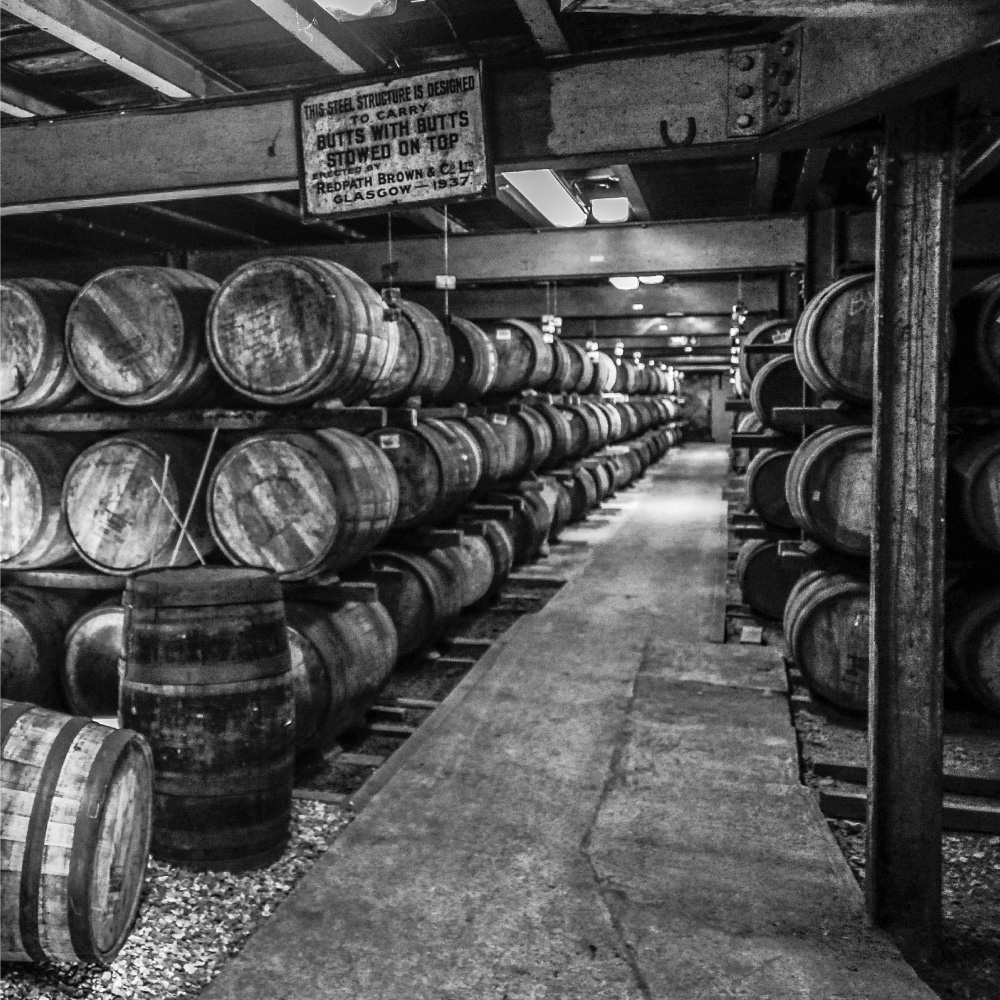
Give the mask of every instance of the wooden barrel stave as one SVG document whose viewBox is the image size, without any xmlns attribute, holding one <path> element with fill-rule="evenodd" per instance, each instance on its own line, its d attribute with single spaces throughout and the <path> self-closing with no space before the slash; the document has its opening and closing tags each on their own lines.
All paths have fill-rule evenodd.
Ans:
<svg viewBox="0 0 1000 1000">
<path fill-rule="evenodd" d="M 60 680 L 66 702 L 73 714 L 84 716 L 115 716 L 118 710 L 119 662 L 124 654 L 124 610 L 120 597 L 114 597 L 102 602 L 76 619 L 67 631 L 65 639 L 65 656 L 61 658 Z"/>
<path fill-rule="evenodd" d="M 791 407 L 802 406 L 804 401 L 804 381 L 793 357 L 789 356 L 780 356 L 767 362 L 759 371 L 750 388 L 750 399 L 754 414 L 765 428 L 780 430 L 791 425 L 776 418 L 773 411 L 778 407 Z"/>
<path fill-rule="evenodd" d="M 772 449 L 765 449 L 760 451 L 750 463 L 746 475 L 745 493 L 748 505 L 768 525 L 783 530 L 797 530 L 798 524 L 789 507 L 786 492 L 787 471 L 793 455 L 792 451 Z"/>
<path fill-rule="evenodd" d="M 738 553 L 735 570 L 744 603 L 763 616 L 776 620 L 782 620 L 791 590 L 804 573 L 786 560 L 778 559 L 778 544 L 775 540 L 753 539 L 743 543 Z"/>
<path fill-rule="evenodd" d="M 67 282 L 38 278 L 0 279 L 0 407 L 7 412 L 57 407 L 71 399 L 79 384 L 66 352 L 64 334 L 67 313 L 80 288 Z"/>
<path fill-rule="evenodd" d="M 755 344 L 786 344 L 791 342 L 795 326 L 794 321 L 782 318 L 767 320 L 758 325 L 742 336 L 742 348 Z M 748 391 L 756 375 L 766 362 L 768 356 L 748 353 L 744 349 L 740 351 L 738 368 L 743 387 Z"/>
<path fill-rule="evenodd" d="M 540 467 L 544 469 L 556 468 L 563 464 L 569 456 L 569 452 L 571 445 L 571 432 L 568 421 L 564 413 L 552 404 L 541 401 L 537 401 L 532 404 L 534 409 L 542 416 L 548 426 L 551 438 L 551 445 L 548 455 Z"/>
<path fill-rule="evenodd" d="M 470 416 L 454 421 L 455 424 L 466 430 L 479 446 L 482 457 L 482 473 L 477 492 L 487 489 L 502 478 L 506 459 L 503 444 L 488 420 L 478 416 Z"/>
<path fill-rule="evenodd" d="M 419 304 L 401 299 L 398 304 L 400 315 L 398 322 L 398 349 L 395 363 L 382 381 L 370 394 L 370 401 L 377 403 L 400 403 L 412 396 L 430 399 L 439 394 L 449 380 L 454 366 L 454 349 L 440 320 L 429 310 Z"/>
<path fill-rule="evenodd" d="M 466 534 L 456 551 L 463 568 L 463 586 L 462 607 L 466 608 L 481 601 L 491 592 L 497 570 L 491 545 L 484 536 Z"/>
<path fill-rule="evenodd" d="M 80 445 L 51 436 L 7 433 L 0 442 L 1 470 L 4 502 L 0 507 L 0 566 L 6 569 L 34 569 L 58 565 L 75 559 L 75 550 L 62 504 L 62 491 L 67 472 L 82 450 Z"/>
<path fill-rule="evenodd" d="M 3 812 L 4 848 L 0 876 L 3 900 L 0 944 L 5 960 L 111 964 L 129 935 L 138 910 L 150 843 L 152 783 L 152 759 L 148 746 L 137 734 L 50 712 L 32 705 L 1 700 Z"/>
<path fill-rule="evenodd" d="M 516 394 L 528 388 L 543 388 L 552 377 L 555 360 L 553 351 L 538 328 L 527 321 L 516 319 L 505 319 L 501 321 L 487 323 L 482 327 L 492 341 L 498 357 L 498 368 L 496 376 L 489 389 L 489 394 L 495 396 L 507 396 Z"/>
</svg>

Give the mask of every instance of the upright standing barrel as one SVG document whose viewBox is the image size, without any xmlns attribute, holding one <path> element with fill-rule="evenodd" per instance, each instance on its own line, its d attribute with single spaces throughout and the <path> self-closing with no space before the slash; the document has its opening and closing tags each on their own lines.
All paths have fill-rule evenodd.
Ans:
<svg viewBox="0 0 1000 1000">
<path fill-rule="evenodd" d="M 65 349 L 64 333 L 67 314 L 79 288 L 67 282 L 38 278 L 0 279 L 0 409 L 14 411 L 56 407 L 68 401 L 79 386 Z"/>
<path fill-rule="evenodd" d="M 447 332 L 453 348 L 454 362 L 451 376 L 435 399 L 444 405 L 457 402 L 471 403 L 490 392 L 498 373 L 498 356 L 494 341 L 476 324 L 464 318 L 452 315 Z"/>
<path fill-rule="evenodd" d="M 0 891 L 3 901 L 0 917 L 0 947 L 5 961 L 91 963 L 110 964 L 127 940 L 138 911 L 150 846 L 153 767 L 149 746 L 133 731 L 108 728 L 85 719 L 54 713 L 30 704 L 0 699 L 0 747 L 3 793 L 0 809 L 4 846 L 0 859 Z"/>
<path fill-rule="evenodd" d="M 205 452 L 205 443 L 179 434 L 132 432 L 101 440 L 82 452 L 68 471 L 63 486 L 63 506 L 75 549 L 87 563 L 103 572 L 125 576 L 140 569 L 172 565 L 188 566 L 214 549 L 206 518 L 203 497 L 194 493 Z M 185 532 L 180 531 L 190 509 Z"/>
<path fill-rule="evenodd" d="M 0 453 L 3 499 L 0 509 L 0 564 L 4 569 L 39 568 L 57 565 L 74 557 L 74 547 L 62 505 L 62 488 L 68 470 L 82 450 L 80 445 L 54 436 L 7 433 L 0 442 Z"/>
<path fill-rule="evenodd" d="M 151 571 L 133 576 L 127 581 L 123 672 L 119 706 L 122 722 L 146 737 L 152 750 L 155 769 L 152 848 L 153 856 L 194 868 L 237 869 L 267 865 L 281 854 L 289 833 L 294 755 L 294 694 L 282 592 L 276 577 L 265 570 L 227 567 Z"/>
<path fill-rule="evenodd" d="M 809 436 L 794 453 L 788 465 L 786 484 L 786 494 L 789 510 L 800 527 L 837 552 L 859 558 L 866 558 L 870 552 L 873 476 L 871 428 L 852 426 L 827 427 Z"/>
<path fill-rule="evenodd" d="M 217 283 L 195 272 L 165 267 L 123 266 L 100 273 L 81 288 L 70 309 L 66 321 L 66 349 L 80 383 L 95 396 L 127 407 L 175 405 L 192 402 L 204 395 L 210 384 L 211 367 L 204 347 L 203 334 L 206 313 Z"/>
<path fill-rule="evenodd" d="M 869 664 L 869 590 L 867 582 L 850 575 L 816 570 L 803 576 L 793 588 L 787 600 L 784 615 L 784 629 L 790 656 L 805 676 L 812 689 L 837 706 L 852 712 L 863 712 L 867 709 Z"/>
<path fill-rule="evenodd" d="M 873 382 L 875 314 L 875 291 L 873 274 L 861 274 L 839 279 L 811 299 L 796 323 L 793 342 L 795 360 L 807 385 L 823 397 L 839 399 L 868 406 L 872 401 Z"/>
<path fill-rule="evenodd" d="M 289 256 L 253 260 L 238 268 L 221 284 L 212 302 L 207 321 L 207 341 L 211 359 L 222 378 L 240 393 L 261 404 L 300 404 L 322 398 L 338 398 L 347 403 L 357 402 L 380 390 L 397 360 L 399 345 L 398 323 L 388 318 L 388 308 L 371 286 L 341 264 L 311 257 Z"/>
<path fill-rule="evenodd" d="M 342 734 L 363 724 L 365 716 L 395 665 L 398 649 L 396 630 L 385 607 L 379 602 L 344 602 L 332 605 L 296 600 L 292 598 L 285 605 L 296 706 L 296 745 L 298 752 L 327 749 Z"/>
<path fill-rule="evenodd" d="M 399 484 L 394 468 L 380 448 L 364 438 L 340 430 L 330 429 L 310 434 L 290 432 L 269 432 L 249 437 L 231 448 L 219 461 L 208 487 L 208 515 L 213 534 L 222 550 L 235 564 L 270 568 L 283 579 L 296 580 L 349 567 L 378 544 L 393 524 L 399 507 Z"/>
<path fill-rule="evenodd" d="M 412 396 L 430 399 L 438 395 L 450 379 L 454 366 L 454 349 L 441 322 L 431 311 L 416 303 L 401 299 L 398 304 L 400 314 L 398 322 L 399 343 L 396 361 L 381 384 L 375 387 L 369 396 L 372 402 L 389 404 L 402 402 Z"/>
</svg>

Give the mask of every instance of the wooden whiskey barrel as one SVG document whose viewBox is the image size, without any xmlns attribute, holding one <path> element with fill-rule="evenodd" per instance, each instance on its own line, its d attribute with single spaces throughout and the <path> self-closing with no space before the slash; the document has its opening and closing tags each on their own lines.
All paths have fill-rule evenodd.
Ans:
<svg viewBox="0 0 1000 1000">
<path fill-rule="evenodd" d="M 123 670 L 120 693 L 120 713 L 123 723 L 145 736 L 151 748 L 155 768 L 152 855 L 192 868 L 239 869 L 267 865 L 279 856 L 288 838 L 294 759 L 294 691 L 282 593 L 275 575 L 265 570 L 230 567 L 201 567 L 134 574 L 127 582 Z"/>
<path fill-rule="evenodd" d="M 68 470 L 80 453 L 81 446 L 54 436 L 5 433 L 0 444 L 0 472 L 3 502 L 0 506 L 0 567 L 7 569 L 34 569 L 57 565 L 75 557 L 72 540 L 62 505 L 62 489 Z"/>
<path fill-rule="evenodd" d="M 551 343 L 553 362 L 553 369 L 549 380 L 545 387 L 546 391 L 554 393 L 561 393 L 575 391 L 580 376 L 579 363 L 579 357 L 570 351 L 565 342 L 556 336 Z"/>
<path fill-rule="evenodd" d="M 378 447 L 394 469 L 398 483 L 399 501 L 393 527 L 402 528 L 438 523 L 454 513 L 468 498 L 476 487 L 481 471 L 481 457 L 477 458 L 469 441 L 440 421 L 421 421 L 414 427 L 385 428 L 369 432 L 366 438 Z"/>
<path fill-rule="evenodd" d="M 569 387 L 566 391 L 582 393 L 588 391 L 594 379 L 594 363 L 588 353 L 578 344 L 572 341 L 564 340 L 560 341 L 568 352 L 570 366 L 568 378 Z"/>
<path fill-rule="evenodd" d="M 873 274 L 862 274 L 839 279 L 811 299 L 796 324 L 793 341 L 795 360 L 806 383 L 823 397 L 841 399 L 867 406 L 872 400 L 873 382 L 875 310 Z"/>
<path fill-rule="evenodd" d="M 77 294 L 66 319 L 66 350 L 80 383 L 96 397 L 127 407 L 177 405 L 195 401 L 209 389 L 211 369 L 202 340 L 207 309 L 218 284 L 211 279 L 191 271 L 163 267 L 127 266 L 109 269 L 87 282 Z"/>
<path fill-rule="evenodd" d="M 546 342 L 541 331 L 531 323 L 517 319 L 506 319 L 484 323 L 482 328 L 493 343 L 498 356 L 498 368 L 496 376 L 489 390 L 490 396 L 509 396 L 530 388 L 543 388 L 553 375 L 554 359 L 551 345 Z"/>
<path fill-rule="evenodd" d="M 774 449 L 764 449 L 758 453 L 750 463 L 746 473 L 745 494 L 748 505 L 767 524 L 775 528 L 785 530 L 797 530 L 798 524 L 790 510 L 785 490 L 787 471 L 794 452 Z"/>
<path fill-rule="evenodd" d="M 337 398 L 352 404 L 380 390 L 395 364 L 399 348 L 398 323 L 387 318 L 387 306 L 372 288 L 347 268 L 335 262 L 302 256 L 278 256 L 246 262 L 226 278 L 213 298 L 207 320 L 207 341 L 211 359 L 222 378 L 233 388 L 254 401 L 267 404 L 298 404 L 322 398 Z"/>
<path fill-rule="evenodd" d="M 509 522 L 504 522 L 491 518 L 478 519 L 484 530 L 484 538 L 489 546 L 493 562 L 493 579 L 485 597 L 492 598 L 498 594 L 513 568 L 515 556 L 513 533 L 509 526 Z"/>
<path fill-rule="evenodd" d="M 0 944 L 5 961 L 89 963 L 110 964 L 129 936 L 138 911 L 150 846 L 153 767 L 149 748 L 139 735 L 7 699 L 0 701 L 0 749 L 3 793 L 1 809 L 4 848 L 0 860 L 3 899 Z"/>
<path fill-rule="evenodd" d="M 611 391 L 628 394 L 636 392 L 638 380 L 638 368 L 633 362 L 619 358 L 616 363 L 616 376 Z"/>
<path fill-rule="evenodd" d="M 735 570 L 744 603 L 763 616 L 781 621 L 792 588 L 803 574 L 793 563 L 778 558 L 778 541 L 754 538 L 743 543 L 738 553 Z"/>
<path fill-rule="evenodd" d="M 399 649 L 396 631 L 386 608 L 379 602 L 346 602 L 333 605 L 290 599 L 284 603 L 295 698 L 295 743 L 297 752 L 328 749 L 338 737 L 364 723 L 366 714 L 394 667 Z"/>
<path fill-rule="evenodd" d="M 743 336 L 742 348 L 755 344 L 787 344 L 791 342 L 795 325 L 794 321 L 781 318 L 766 321 L 756 326 Z M 740 351 L 739 360 L 739 373 L 744 387 L 749 388 L 757 374 L 768 360 L 767 355 L 747 353 L 745 349 Z"/>
<path fill-rule="evenodd" d="M 413 396 L 429 400 L 438 395 L 450 379 L 455 364 L 454 349 L 441 322 L 431 311 L 416 303 L 401 299 L 398 304 L 400 315 L 398 322 L 399 345 L 395 363 L 381 384 L 370 393 L 370 401 L 382 404 L 398 404 Z"/>
<path fill-rule="evenodd" d="M 435 399 L 443 405 L 457 402 L 474 403 L 491 391 L 498 372 L 498 357 L 494 340 L 487 335 L 484 330 L 469 320 L 452 315 L 447 332 L 453 348 L 454 362 L 451 377 Z"/>
<path fill-rule="evenodd" d="M 789 463 L 786 480 L 786 496 L 791 514 L 800 527 L 834 550 L 850 556 L 866 558 L 870 552 L 872 485 L 873 478 L 871 429 L 866 426 L 826 427 L 810 435 L 794 453 Z"/>
<path fill-rule="evenodd" d="M 336 572 L 354 563 L 377 545 L 395 522 L 400 496 L 397 474 L 385 453 L 373 442 L 341 430 L 329 429 L 310 434 L 290 432 L 269 432 L 249 437 L 228 450 L 217 465 L 207 488 L 208 522 L 221 550 L 236 564 L 267 567 L 286 580 L 299 580 L 324 572 Z"/>
<path fill-rule="evenodd" d="M 571 507 L 570 514 L 570 523 L 574 523 L 585 518 L 588 511 L 596 507 L 598 503 L 596 483 L 593 476 L 584 468 L 576 468 L 573 473 L 573 484 L 570 490 Z"/>
<path fill-rule="evenodd" d="M 565 413 L 552 404 L 544 401 L 534 401 L 531 406 L 540 415 L 548 426 L 552 442 L 548 455 L 540 468 L 547 469 L 556 468 L 563 464 L 568 458 L 571 445 L 571 432 L 568 420 Z"/>
<path fill-rule="evenodd" d="M 396 631 L 399 657 L 407 655 L 424 645 L 442 626 L 448 619 L 460 611 L 460 603 L 443 568 L 421 554 L 395 549 L 378 549 L 362 564 L 354 568 L 348 576 L 353 579 L 377 583 L 380 602 L 388 613 Z"/>
<path fill-rule="evenodd" d="M 125 575 L 144 568 L 193 564 L 213 550 L 202 497 L 192 500 L 206 444 L 177 434 L 145 432 L 130 432 L 101 440 L 84 450 L 72 465 L 64 480 L 62 502 L 74 547 L 87 563 L 103 572 Z M 191 507 L 186 536 L 179 529 Z"/>
<path fill-rule="evenodd" d="M 463 429 L 473 438 L 479 447 L 482 458 L 482 472 L 477 492 L 481 492 L 502 478 L 506 459 L 503 444 L 488 420 L 478 416 L 470 416 L 453 421 L 454 424 Z"/>
<path fill-rule="evenodd" d="M 614 491 L 613 479 L 613 475 L 607 462 L 595 462 L 594 464 L 588 465 L 587 470 L 591 475 L 594 480 L 599 504 L 611 496 Z"/>
<path fill-rule="evenodd" d="M 586 414 L 590 414 L 590 423 L 592 435 L 591 440 L 596 448 L 600 448 L 609 443 L 611 432 L 611 423 L 606 410 L 598 403 L 584 399 L 579 404 Z"/>
<path fill-rule="evenodd" d="M 555 479 L 551 477 L 542 477 L 543 487 L 541 495 L 549 509 L 551 516 L 551 522 L 547 538 L 551 542 L 557 542 L 569 522 L 572 504 L 568 489 Z"/>
<path fill-rule="evenodd" d="M 51 408 L 67 402 L 77 389 L 78 381 L 66 354 L 64 335 L 67 314 L 79 287 L 67 282 L 39 278 L 0 279 L 0 409 L 12 411 Z"/>
<path fill-rule="evenodd" d="M 954 683 L 973 697 L 988 711 L 1000 717 L 1000 586 L 994 585 L 957 587 L 947 594 L 945 623 L 946 635 L 946 673 Z"/>
<path fill-rule="evenodd" d="M 591 355 L 593 366 L 593 376 L 590 384 L 585 391 L 592 393 L 600 393 L 613 391 L 618 375 L 617 367 L 613 358 L 605 353 L 600 351 Z"/>
<path fill-rule="evenodd" d="M 500 480 L 518 479 L 539 468 L 546 458 L 551 445 L 551 434 L 539 416 L 536 421 L 522 411 L 508 413 L 502 412 L 493 412 L 486 418 L 501 444 L 504 458 Z"/>
<path fill-rule="evenodd" d="M 547 541 L 552 521 L 552 512 L 538 492 L 530 491 L 523 494 L 521 503 L 515 509 L 515 515 L 511 523 L 516 565 L 535 557 Z"/>
<path fill-rule="evenodd" d="M 773 410 L 778 407 L 803 406 L 804 381 L 793 357 L 786 355 L 771 359 L 759 370 L 750 388 L 750 399 L 754 414 L 765 428 L 782 429 L 790 424 L 776 418 Z"/>
<path fill-rule="evenodd" d="M 793 587 L 786 604 L 784 615 L 784 629 L 790 657 L 798 666 L 815 692 L 839 707 L 852 712 L 866 712 L 868 696 L 869 591 L 867 582 L 845 574 L 814 570 L 804 575 Z"/>
<path fill-rule="evenodd" d="M 60 681 L 64 658 L 64 645 L 68 629 L 86 605 L 87 597 L 76 592 L 12 585 L 0 589 L 0 686 L 6 696 L 19 701 L 28 701 L 49 709 L 65 710 L 66 704 Z"/>
<path fill-rule="evenodd" d="M 966 440 L 953 447 L 949 455 L 949 469 L 951 476 L 952 507 L 957 510 L 962 521 L 975 542 L 989 552 L 1000 553 L 1000 432 Z"/>
<path fill-rule="evenodd" d="M 118 715 L 119 663 L 123 655 L 124 611 L 121 598 L 117 596 L 107 600 L 88 610 L 74 621 L 65 636 L 65 656 L 61 658 L 60 678 L 66 702 L 72 714 L 92 717 Z"/>
<path fill-rule="evenodd" d="M 461 543 L 455 551 L 462 564 L 463 570 L 463 584 L 462 607 L 468 607 L 485 598 L 492 590 L 496 572 L 496 567 L 492 547 L 485 537 L 480 535 L 464 534 Z"/>
<path fill-rule="evenodd" d="M 965 382 L 974 379 L 983 396 L 982 401 L 996 403 L 1000 398 L 1000 274 L 985 279 L 960 298 L 954 305 L 955 342 L 952 367 L 954 388 L 961 394 Z"/>
</svg>

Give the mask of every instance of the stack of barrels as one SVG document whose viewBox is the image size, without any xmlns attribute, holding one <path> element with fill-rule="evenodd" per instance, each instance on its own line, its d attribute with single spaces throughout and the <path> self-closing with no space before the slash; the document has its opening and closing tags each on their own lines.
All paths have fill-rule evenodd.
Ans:
<svg viewBox="0 0 1000 1000">
<path fill-rule="evenodd" d="M 631 482 L 680 439 L 682 423 L 665 372 L 589 352 L 514 318 L 480 325 L 455 316 L 443 321 L 417 303 L 384 299 L 345 266 L 309 257 L 274 257 L 245 264 L 221 283 L 173 268 L 121 267 L 102 273 L 82 287 L 34 278 L 4 281 L 0 406 L 5 412 L 142 411 L 141 429 L 102 434 L 17 432 L 3 435 L 0 564 L 15 580 L 0 593 L 3 686 L 6 696 L 83 719 L 117 715 L 136 732 L 137 815 L 125 819 L 120 803 L 107 831 L 145 861 L 145 844 L 159 857 L 194 866 L 243 867 L 273 859 L 286 838 L 294 756 L 321 750 L 360 722 L 400 656 L 419 650 L 454 614 L 495 594 L 512 567 L 537 555 L 559 532 Z M 212 407 L 285 409 L 359 404 L 408 407 L 418 415 L 363 434 L 341 429 L 180 434 L 158 422 L 158 411 Z M 31 933 L 9 953 L 67 958 L 68 949 L 38 950 Z M 106 935 L 79 960 L 103 960 L 121 943 Z M 375 587 L 329 588 L 334 575 Z M 55 749 L 63 750 L 62 723 L 51 722 Z M 17 728 L 42 723 L 20 708 Z"/>
<path fill-rule="evenodd" d="M 811 432 L 794 451 L 762 449 L 747 463 L 747 502 L 773 530 L 801 532 L 821 546 L 827 570 L 810 572 L 798 580 L 771 553 L 777 542 L 755 540 L 741 550 L 738 564 L 746 602 L 765 614 L 782 614 L 791 655 L 815 689 L 846 710 L 863 711 L 867 704 L 867 653 L 868 573 L 873 475 L 871 420 L 875 325 L 874 280 L 871 275 L 855 275 L 836 281 L 810 301 L 794 327 L 792 357 L 805 390 L 816 401 L 838 401 L 839 422 Z M 1000 275 L 982 282 L 956 301 L 952 313 L 955 337 L 952 374 L 955 402 L 983 408 L 969 421 L 956 409 L 949 432 L 948 555 L 955 572 L 946 606 L 949 680 L 991 711 L 1000 714 L 1000 581 L 996 569 L 1000 546 L 1000 428 L 988 418 L 1000 403 Z M 755 430 L 780 425 L 768 423 L 764 391 L 753 392 L 756 381 L 772 362 L 753 372 L 753 355 L 748 355 L 743 378 L 749 381 Z"/>
</svg>

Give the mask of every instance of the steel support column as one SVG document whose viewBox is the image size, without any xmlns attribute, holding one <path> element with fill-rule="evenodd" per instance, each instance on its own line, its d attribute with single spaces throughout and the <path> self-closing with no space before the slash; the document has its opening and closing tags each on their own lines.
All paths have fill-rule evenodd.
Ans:
<svg viewBox="0 0 1000 1000">
<path fill-rule="evenodd" d="M 953 131 L 955 97 L 951 92 L 889 113 L 879 162 L 876 252 L 876 302 L 878 318 L 875 355 L 874 451 L 869 724 L 869 785 L 866 882 L 867 909 L 873 923 L 888 930 L 911 961 L 929 960 L 939 943 L 941 924 L 941 810 L 945 442 L 950 338 L 948 316 L 956 161 Z"/>
</svg>

